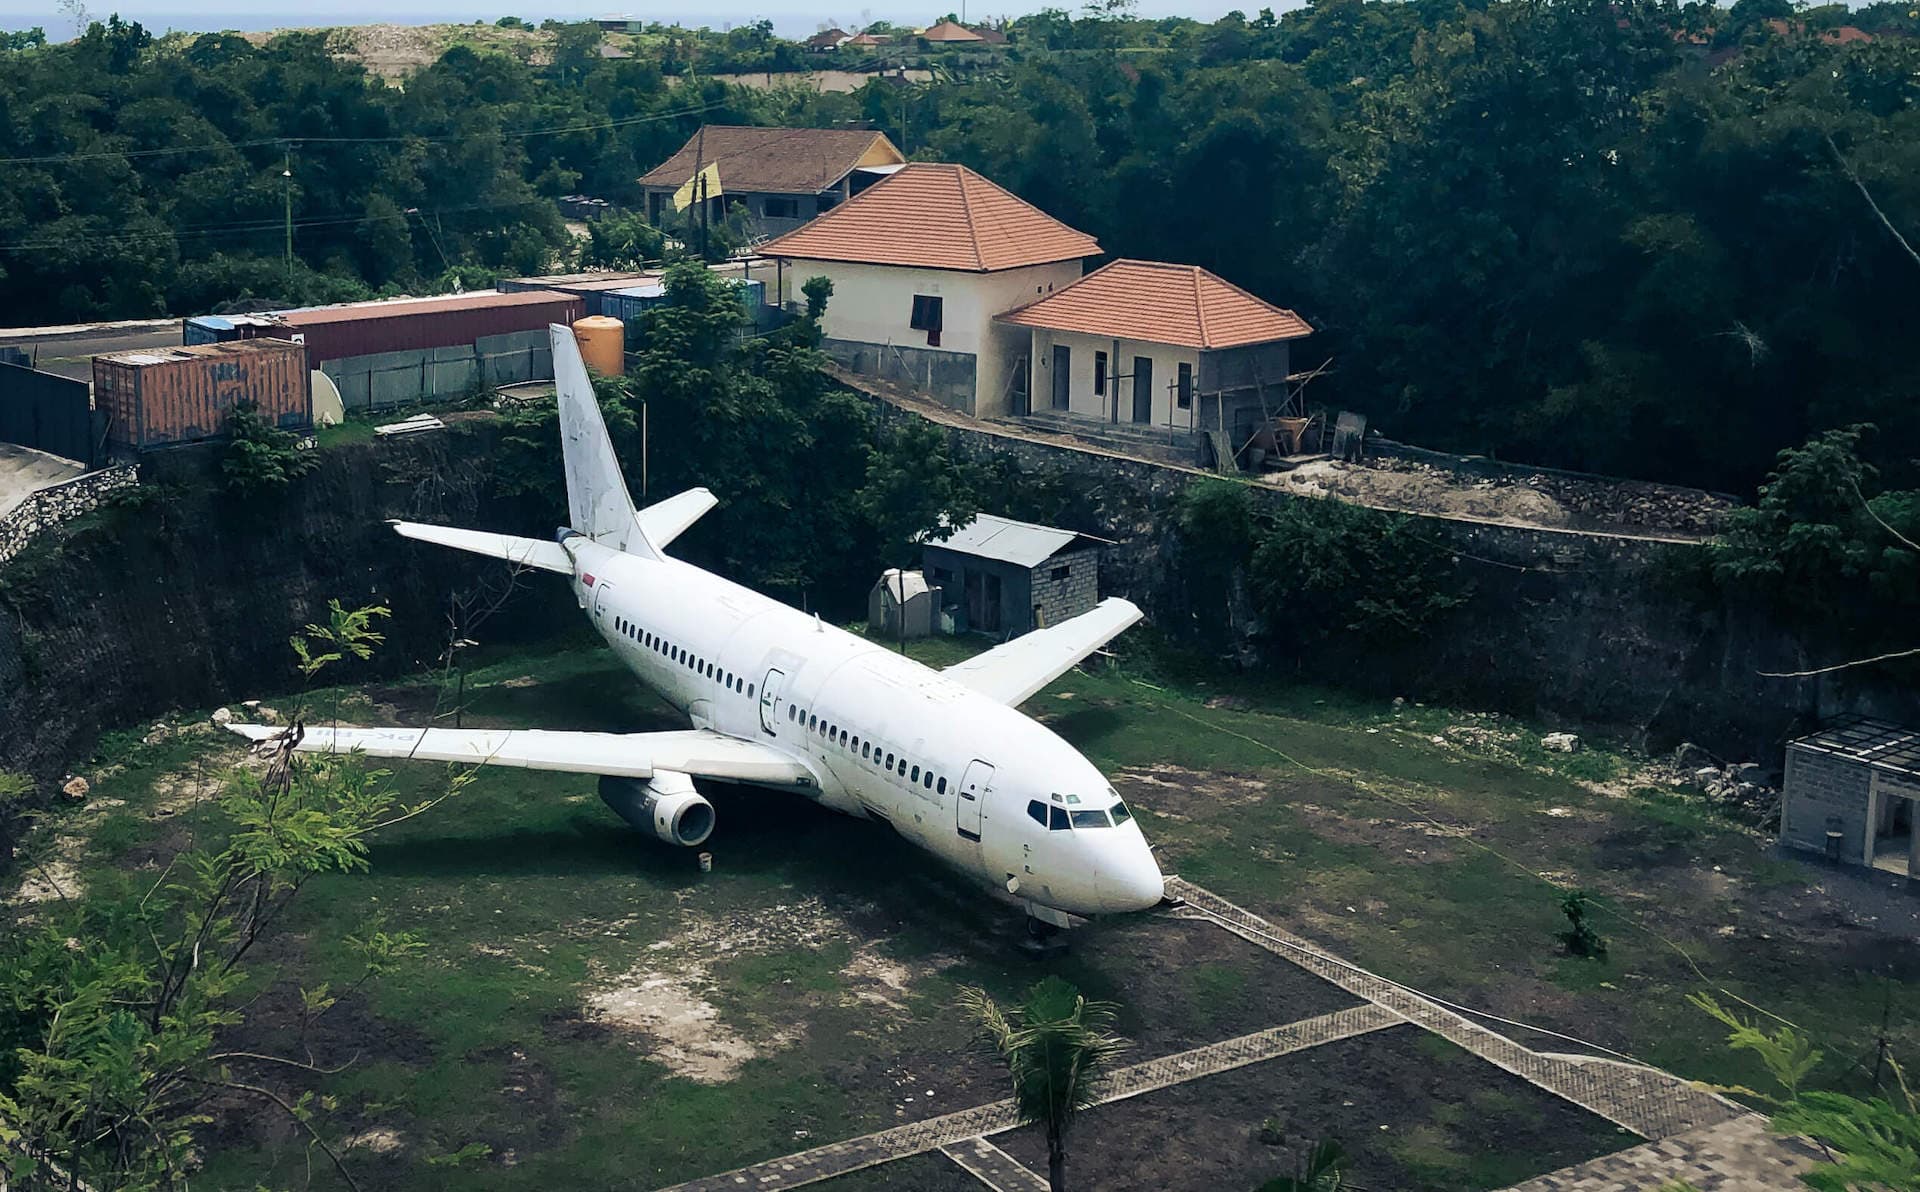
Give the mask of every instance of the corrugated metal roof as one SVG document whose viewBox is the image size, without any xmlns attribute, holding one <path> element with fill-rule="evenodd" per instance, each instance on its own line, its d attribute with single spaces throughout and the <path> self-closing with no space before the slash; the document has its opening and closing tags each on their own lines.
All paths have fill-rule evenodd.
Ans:
<svg viewBox="0 0 1920 1192">
<path fill-rule="evenodd" d="M 1867 718 L 1854 718 L 1841 721 L 1792 742 L 1793 746 L 1809 749 L 1906 777 L 1920 778 L 1920 729 L 1908 728 L 1886 721 Z"/>
<path fill-rule="evenodd" d="M 1087 543 L 1107 543 L 1108 539 L 982 513 L 943 540 L 928 537 L 927 544 L 969 555 L 1005 562 L 1024 567 L 1033 567 L 1082 540 Z"/>
<path fill-rule="evenodd" d="M 1268 303 L 1197 266 L 1123 259 L 1114 261 L 1052 294 L 995 318 L 997 322 L 1211 350 L 1303 337 L 1312 333 L 1311 327 L 1294 312 Z"/>
<path fill-rule="evenodd" d="M 1101 251 L 1095 238 L 1068 226 L 962 165 L 914 162 L 878 182 L 855 197 L 760 249 L 763 256 L 984 272 L 1064 261 L 1095 255 Z"/>
<path fill-rule="evenodd" d="M 298 345 L 283 339 L 263 337 L 254 339 L 228 341 L 209 344 L 139 350 L 98 355 L 94 360 L 137 367 L 224 356 L 276 353 L 301 350 Z"/>
<path fill-rule="evenodd" d="M 287 325 L 298 328 L 361 320 L 480 309 L 495 309 L 537 305 L 567 300 L 569 296 L 555 291 L 533 290 L 513 293 L 489 292 L 423 299 L 413 299 L 313 308 L 283 312 L 282 317 Z"/>
</svg>

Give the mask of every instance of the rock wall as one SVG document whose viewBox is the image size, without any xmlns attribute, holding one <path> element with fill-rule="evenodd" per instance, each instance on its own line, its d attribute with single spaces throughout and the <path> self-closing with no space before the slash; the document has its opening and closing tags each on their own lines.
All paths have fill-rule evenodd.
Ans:
<svg viewBox="0 0 1920 1192">
<path fill-rule="evenodd" d="M 134 487 L 138 483 L 135 471 L 129 464 L 117 466 L 85 474 L 35 490 L 0 519 L 0 566 L 5 564 L 23 551 L 39 533 L 78 518 L 96 509 L 107 495 L 118 490 Z"/>
<path fill-rule="evenodd" d="M 1776 771 L 1785 741 L 1833 715 L 1866 714 L 1920 724 L 1920 691 L 1856 671 L 1803 679 L 1769 679 L 1761 673 L 1808 669 L 1820 663 L 1762 609 L 1731 604 L 1701 577 L 1701 546 L 1595 532 L 1497 525 L 1444 516 L 1413 515 L 1429 536 L 1449 547 L 1472 592 L 1468 602 L 1412 647 L 1369 653 L 1329 644 L 1286 667 L 1303 681 L 1508 713 L 1620 735 L 1651 749 L 1692 739 L 1729 758 L 1758 759 Z M 984 424 L 943 422 L 957 455 L 992 464 L 1006 483 L 990 503 L 990 510 L 1117 539 L 1102 561 L 1101 593 L 1134 598 L 1161 630 L 1178 639 L 1203 636 L 1199 620 L 1238 613 L 1238 657 L 1262 666 L 1249 610 L 1229 593 L 1196 609 L 1179 580 L 1181 546 L 1174 514 L 1179 493 L 1199 476 L 1195 471 L 1004 433 Z M 1256 485 L 1257 501 L 1311 499 Z M 876 398 L 883 418 L 918 416 Z"/>
<path fill-rule="evenodd" d="M 298 687 L 287 639 L 309 621 L 324 620 L 329 598 L 351 606 L 379 601 L 393 608 L 386 644 L 372 663 L 337 679 L 416 671 L 438 657 L 446 645 L 451 597 L 505 591 L 503 569 L 482 558 L 402 540 L 383 524 L 389 517 L 550 533 L 552 510 L 541 512 L 493 497 L 494 427 L 480 422 L 433 434 L 335 448 L 322 452 L 320 467 L 279 496 L 242 504 L 220 487 L 218 446 L 172 450 L 144 460 L 138 501 L 120 501 L 42 537 L 0 570 L 0 766 L 50 778 L 89 753 L 102 730 L 147 722 L 171 710 L 202 707 Z M 570 625 L 565 585 L 526 580 L 506 596 L 507 607 L 471 635 L 488 643 L 506 636 L 535 637 Z"/>
</svg>

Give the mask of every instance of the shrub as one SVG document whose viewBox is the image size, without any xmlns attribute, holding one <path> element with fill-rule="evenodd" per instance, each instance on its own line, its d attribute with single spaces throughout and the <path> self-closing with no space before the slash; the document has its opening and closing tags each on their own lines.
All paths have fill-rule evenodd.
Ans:
<svg viewBox="0 0 1920 1192">
<path fill-rule="evenodd" d="M 238 497 L 256 497 L 281 490 L 316 466 L 318 461 L 299 447 L 297 436 L 273 426 L 259 414 L 256 402 L 241 402 L 229 414 L 227 428 L 231 438 L 221 465 L 227 489 Z"/>
</svg>

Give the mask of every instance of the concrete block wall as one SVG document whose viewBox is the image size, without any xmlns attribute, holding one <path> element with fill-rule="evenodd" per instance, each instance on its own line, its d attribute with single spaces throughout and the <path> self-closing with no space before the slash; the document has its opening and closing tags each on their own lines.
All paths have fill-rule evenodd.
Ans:
<svg viewBox="0 0 1920 1192">
<path fill-rule="evenodd" d="M 1035 627 L 1051 626 L 1092 609 L 1099 600 L 1098 581 L 1100 552 L 1097 548 L 1068 552 L 1044 561 L 1032 570 L 1030 602 L 1038 611 Z"/>
<path fill-rule="evenodd" d="M 1792 744 L 1787 748 L 1782 800 L 1781 843 L 1812 852 L 1825 853 L 1829 818 L 1837 818 L 1839 830 L 1843 832 L 1841 860 L 1849 864 L 1861 864 L 1869 830 L 1867 819 L 1871 772 L 1868 767 Z"/>
<path fill-rule="evenodd" d="M 827 355 L 852 372 L 904 385 L 929 395 L 948 407 L 970 415 L 975 412 L 976 357 L 972 354 L 917 347 L 826 338 L 821 345 Z"/>
</svg>

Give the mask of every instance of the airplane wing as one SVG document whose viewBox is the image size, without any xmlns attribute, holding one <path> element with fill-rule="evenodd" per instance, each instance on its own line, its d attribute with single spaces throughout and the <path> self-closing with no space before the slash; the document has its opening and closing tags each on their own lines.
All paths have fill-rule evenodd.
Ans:
<svg viewBox="0 0 1920 1192">
<path fill-rule="evenodd" d="M 1008 706 L 1018 705 L 1142 618 L 1141 610 L 1125 599 L 1109 598 L 1100 602 L 1094 609 L 1051 627 L 1031 632 L 943 670 L 943 674 Z"/>
<path fill-rule="evenodd" d="M 698 777 L 780 787 L 812 787 L 816 777 L 799 761 L 767 745 L 706 730 L 687 730 L 628 734 L 542 730 L 307 727 L 296 749 L 302 752 L 360 752 L 369 757 L 489 765 L 645 779 L 662 769 Z M 263 742 L 288 730 L 275 726 L 234 723 L 226 727 L 254 742 Z"/>
</svg>

